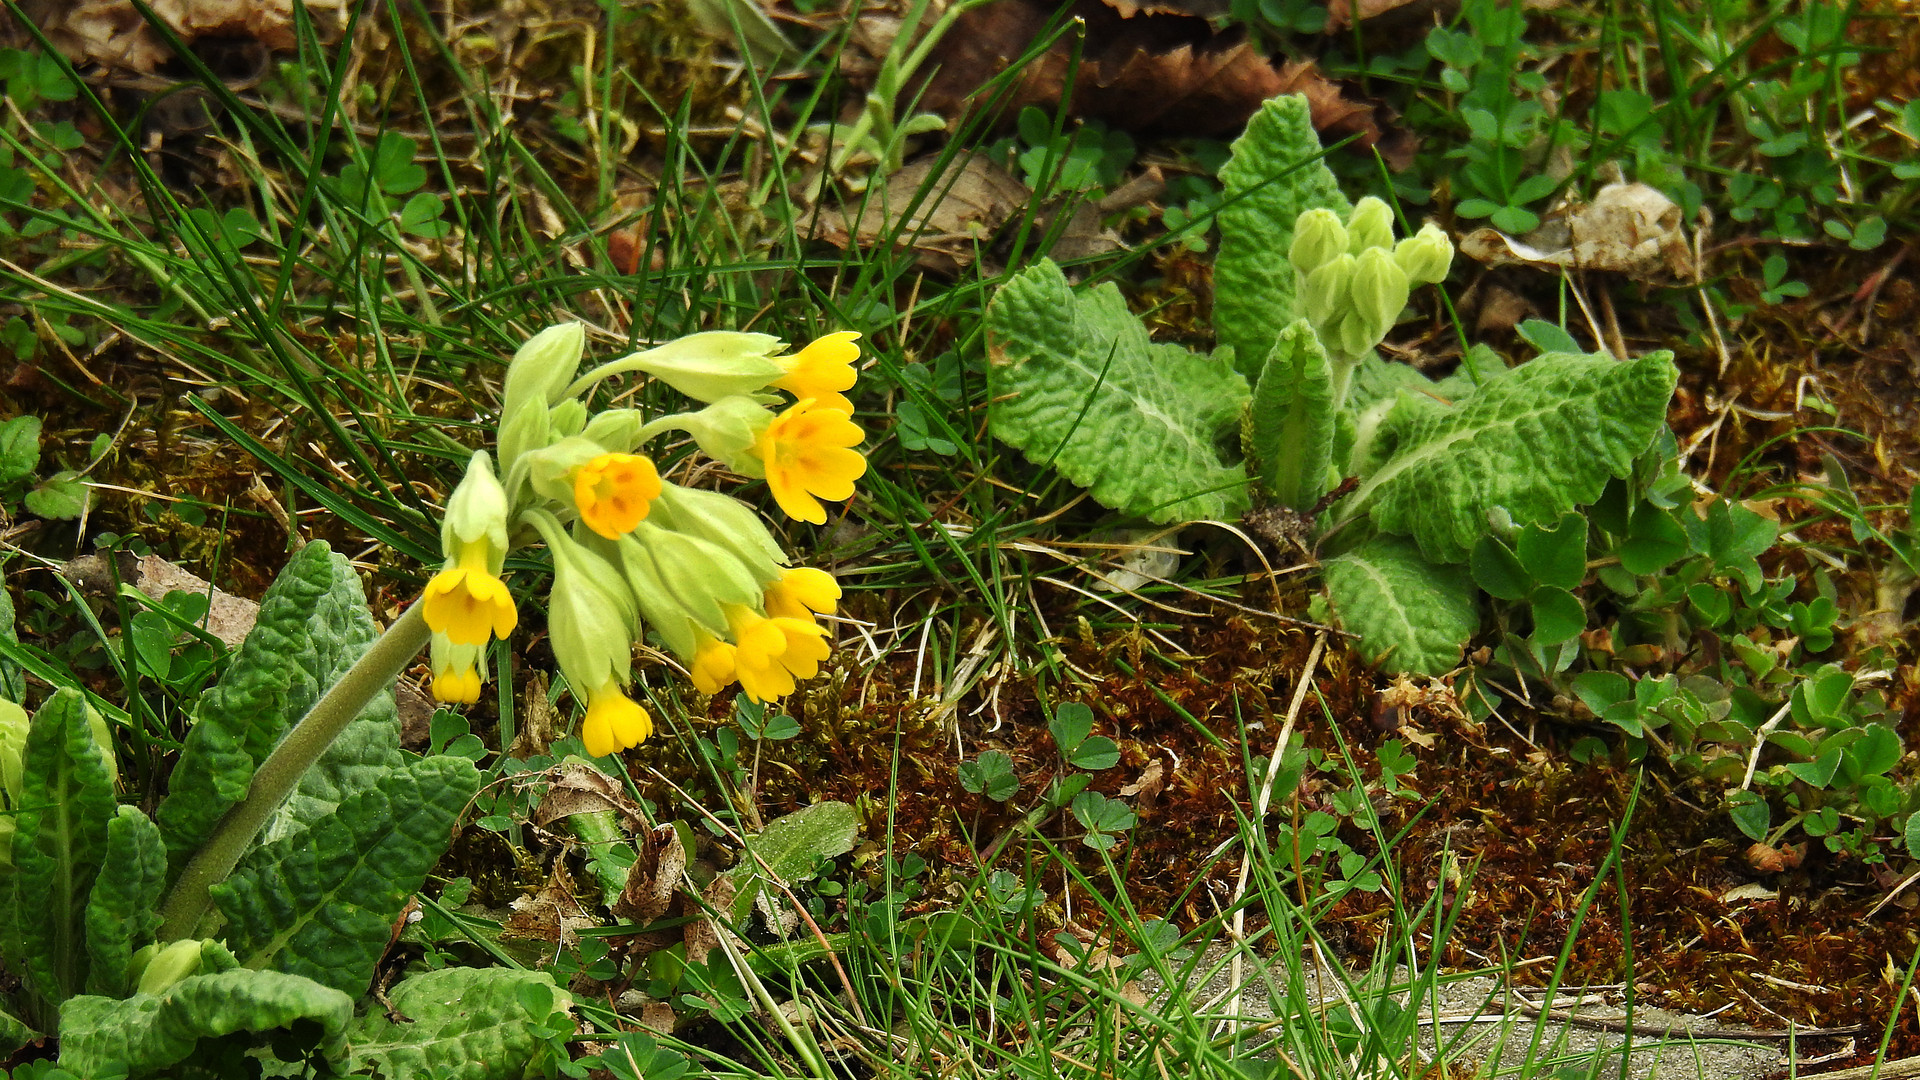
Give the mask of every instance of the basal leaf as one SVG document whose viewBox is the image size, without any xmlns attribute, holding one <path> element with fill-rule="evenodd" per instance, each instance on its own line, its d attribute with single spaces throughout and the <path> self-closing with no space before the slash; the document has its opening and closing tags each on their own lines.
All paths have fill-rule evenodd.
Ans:
<svg viewBox="0 0 1920 1080">
<path fill-rule="evenodd" d="M 22 758 L 21 798 L 12 850 L 15 927 L 9 960 L 44 1006 L 53 1006 L 84 989 L 87 966 L 85 915 L 87 900 L 107 852 L 109 822 L 115 815 L 114 780 L 105 755 L 97 743 L 81 693 L 64 688 L 53 695 L 32 718 Z"/>
<path fill-rule="evenodd" d="M 28 1043 L 41 1035 L 16 1017 L 0 1009 L 0 1052 L 10 1056 Z"/>
<path fill-rule="evenodd" d="M 736 889 L 733 913 L 735 925 L 744 925 L 766 880 L 765 871 L 769 870 L 783 883 L 789 884 L 808 878 L 822 858 L 835 858 L 853 848 L 859 833 L 859 817 L 853 807 L 845 802 L 827 801 L 808 806 L 768 823 L 764 830 L 747 840 L 750 852 L 725 874 L 733 879 Z"/>
<path fill-rule="evenodd" d="M 544 987 L 555 1011 L 570 1008 L 571 998 L 555 986 L 549 973 L 500 968 L 447 968 L 410 977 L 390 990 L 391 1012 L 374 1008 L 356 1021 L 348 1039 L 352 1047 L 351 1073 L 376 1069 L 381 1076 L 431 1076 L 445 1080 L 501 1080 L 552 1075 L 545 1045 L 532 1030 L 552 1014 L 532 1016 L 524 1004 L 528 987 Z M 392 1013 L 408 1018 L 409 1023 L 396 1023 L 388 1018 Z"/>
<path fill-rule="evenodd" d="M 17 703 L 21 702 L 25 695 L 25 677 L 19 666 L 4 655 L 0 655 L 0 698 Z M 18 648 L 15 610 L 10 596 L 4 589 L 0 589 L 0 640 Z"/>
<path fill-rule="evenodd" d="M 1477 591 L 1465 566 L 1436 564 L 1426 559 L 1413 542 L 1403 537 L 1376 535 L 1322 564 L 1330 599 L 1343 628 L 1359 635 L 1362 656 L 1386 670 L 1437 676 L 1458 664 L 1464 645 L 1478 627 Z"/>
<path fill-rule="evenodd" d="M 83 1077 L 109 1072 L 115 1065 L 127 1066 L 130 1076 L 163 1075 L 193 1054 L 199 1039 L 245 1031 L 266 1032 L 288 1027 L 302 1018 L 320 1024 L 325 1042 L 337 1050 L 353 1010 L 349 996 L 304 978 L 271 971 L 238 969 L 220 973 L 189 976 L 160 995 L 140 994 L 124 999 L 88 995 L 72 998 L 61 1008 L 59 1065 Z"/>
<path fill-rule="evenodd" d="M 392 921 L 449 845 L 453 824 L 477 788 L 478 774 L 466 759 L 433 756 L 384 775 L 374 785 L 341 801 L 333 813 L 249 853 L 227 880 L 213 888 L 214 901 L 227 920 L 223 935 L 244 965 L 300 975 L 355 995 L 365 991 L 390 935 Z"/>
<path fill-rule="evenodd" d="M 89 993 L 122 998 L 132 989 L 130 968 L 133 952 L 151 941 L 161 921 L 158 910 L 164 890 L 167 864 L 164 843 L 156 825 L 135 806 L 121 805 L 107 827 L 105 859 L 86 906 L 86 942 L 90 963 L 86 986 Z"/>
<path fill-rule="evenodd" d="M 1322 149 L 1305 97 L 1296 95 L 1269 99 L 1249 123 L 1245 134 L 1232 145 L 1232 157 L 1220 172 L 1226 199 L 1217 217 L 1223 238 L 1214 273 L 1215 294 L 1214 323 L 1219 342 L 1234 349 L 1237 363 L 1251 380 L 1282 329 L 1294 318 L 1295 272 L 1287 257 L 1296 220 L 1303 211 L 1317 207 L 1331 209 L 1345 221 L 1352 207 L 1320 157 Z"/>
<path fill-rule="evenodd" d="M 1662 352 L 1622 363 L 1598 356 L 1546 354 L 1489 382 L 1455 408 L 1411 411 L 1393 437 L 1395 453 L 1340 506 L 1340 522 L 1366 514 L 1379 531 L 1412 536 L 1430 562 L 1462 562 L 1488 527 L 1488 512 L 1501 506 L 1520 524 L 1556 521 L 1561 513 L 1598 498 L 1610 476 L 1624 476 L 1661 427 L 1677 375 L 1669 353 Z"/>
<path fill-rule="evenodd" d="M 218 684 L 202 697 L 165 799 L 156 813 L 175 872 L 208 836 L 222 815 L 246 794 L 255 769 L 284 734 L 377 636 L 352 567 L 317 540 L 298 550 L 263 598 L 258 620 Z M 340 760 L 361 758 L 360 743 L 381 739 L 368 724 L 391 725 L 391 697 L 383 694 L 336 744 L 269 828 L 268 837 L 287 832 L 287 814 L 323 814 L 352 776 L 363 784 L 373 773 Z M 378 773 L 398 762 L 397 750 L 383 757 Z M 319 798 L 318 805 L 298 800 Z"/>
<path fill-rule="evenodd" d="M 1335 431 L 1331 369 L 1324 349 L 1307 320 L 1297 319 L 1284 328 L 1261 369 L 1248 410 L 1243 441 L 1248 460 L 1248 470 L 1275 504 L 1305 512 L 1325 493 Z"/>
<path fill-rule="evenodd" d="M 990 427 L 995 436 L 1025 452 L 1036 464 L 1051 464 L 1107 507 L 1157 522 L 1238 516 L 1247 505 L 1245 472 L 1222 461 L 1219 440 L 1238 420 L 1248 396 L 1246 383 L 1223 356 L 1203 357 L 1173 345 L 1154 344 L 1111 282 L 1076 296 L 1057 266 L 1047 259 L 1019 274 L 994 297 L 988 312 Z"/>
</svg>

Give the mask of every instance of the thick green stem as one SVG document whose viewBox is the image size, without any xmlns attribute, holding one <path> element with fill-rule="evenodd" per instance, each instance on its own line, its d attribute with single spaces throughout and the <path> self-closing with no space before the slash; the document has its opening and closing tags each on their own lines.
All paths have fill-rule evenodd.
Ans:
<svg viewBox="0 0 1920 1080">
<path fill-rule="evenodd" d="M 378 693 L 388 689 L 431 637 L 418 602 L 409 608 L 325 694 L 279 743 L 255 772 L 247 797 L 228 811 L 204 845 L 197 851 L 164 901 L 160 939 L 168 942 L 191 936 L 209 908 L 211 887 L 227 877 L 267 821 L 338 736 Z"/>
</svg>

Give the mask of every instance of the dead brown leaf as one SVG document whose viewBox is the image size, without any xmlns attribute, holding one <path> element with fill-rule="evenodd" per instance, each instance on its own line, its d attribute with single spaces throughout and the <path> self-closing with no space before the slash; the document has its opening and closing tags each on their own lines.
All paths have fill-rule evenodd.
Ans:
<svg viewBox="0 0 1920 1080">
<path fill-rule="evenodd" d="M 577 930 L 600 925 L 575 895 L 574 886 L 563 859 L 555 859 L 549 880 L 535 893 L 516 898 L 510 903 L 511 912 L 502 923 L 502 937 L 533 939 L 559 945 L 577 944 Z"/>
<path fill-rule="evenodd" d="M 1143 804 L 1149 803 L 1158 796 L 1165 786 L 1164 765 L 1160 759 L 1156 758 L 1145 767 L 1136 780 L 1122 787 L 1119 792 L 1122 796 L 1139 797 Z"/>
<path fill-rule="evenodd" d="M 590 766 L 576 761 L 558 767 L 546 775 L 552 777 L 549 787 L 531 818 L 533 824 L 544 827 L 559 819 L 576 814 L 614 810 L 629 828 L 638 828 L 640 821 L 638 807 L 628 798 L 617 780 Z"/>
<path fill-rule="evenodd" d="M 719 946 L 721 933 L 728 932 L 716 924 L 710 917 L 702 916 L 687 922 L 684 933 L 687 961 L 704 964 L 712 950 Z M 731 878 L 721 875 L 714 878 L 701 894 L 711 909 L 723 912 L 730 911 L 737 892 Z"/>
<path fill-rule="evenodd" d="M 1029 104 L 1051 109 L 1062 100 L 1070 74 L 1075 81 L 1069 113 L 1142 135 L 1221 136 L 1237 133 L 1263 101 L 1279 94 L 1303 93 L 1312 104 L 1315 126 L 1330 140 L 1356 134 L 1363 146 L 1377 146 L 1395 168 L 1409 166 L 1415 148 L 1411 135 L 1394 127 L 1392 114 L 1379 105 L 1346 97 L 1342 87 L 1324 78 L 1310 61 L 1274 66 L 1236 32 L 1219 33 L 1205 18 L 1159 13 L 1126 0 L 1132 17 L 1099 0 L 1074 0 L 1069 13 L 1085 25 L 1084 47 L 1067 35 L 1023 70 L 1004 107 L 1008 119 Z M 936 51 L 937 72 L 928 83 L 921 107 L 944 115 L 964 111 L 980 88 L 1023 55 L 1056 17 L 1056 6 L 1043 0 L 1001 0 L 964 14 Z"/>
<path fill-rule="evenodd" d="M 1003 229 L 1026 214 L 1032 193 L 1022 182 L 981 154 L 964 154 L 950 160 L 942 172 L 937 157 L 910 163 L 845 213 L 827 210 L 818 215 L 813 236 L 838 246 L 876 247 L 888 240 L 913 252 L 921 270 L 950 276 L 973 264 L 982 253 L 992 251 Z M 1110 198 L 1097 204 L 1078 203 L 1049 251 L 1056 259 L 1073 260 L 1114 252 L 1122 247 L 1119 237 L 1100 223 L 1114 201 Z M 1034 218 L 1036 233 L 1049 231 L 1056 211 L 1043 208 Z"/>
<path fill-rule="evenodd" d="M 1364 22 L 1410 6 L 1418 5 L 1424 9 L 1436 6 L 1429 0 L 1328 0 L 1326 30 L 1332 32 L 1347 29 L 1356 21 Z"/>
<path fill-rule="evenodd" d="M 652 829 L 643 831 L 637 837 L 639 856 L 629 871 L 626 886 L 611 908 L 615 915 L 642 924 L 650 923 L 664 916 L 671 908 L 687 865 L 687 858 L 677 831 L 671 824 L 664 823 Z"/>
<path fill-rule="evenodd" d="M 90 62 L 149 75 L 171 58 L 171 51 L 129 0 L 79 0 L 71 3 L 43 3 L 38 6 L 36 19 L 58 49 L 73 63 Z M 291 50 L 297 46 L 291 0 L 151 0 L 152 12 L 188 45 L 206 38 L 234 38 L 254 40 L 273 52 Z M 347 12 L 346 0 L 307 0 L 306 8 L 323 33 L 343 29 Z"/>
<path fill-rule="evenodd" d="M 1693 281 L 1692 249 L 1682 223 L 1681 209 L 1657 189 L 1637 183 L 1611 183 L 1600 189 L 1591 203 L 1570 202 L 1549 213 L 1535 230 L 1519 240 L 1484 226 L 1459 241 L 1461 253 L 1492 266 L 1518 264 L 1545 270 L 1599 270 L 1623 273 L 1638 280 L 1660 282 Z"/>
</svg>

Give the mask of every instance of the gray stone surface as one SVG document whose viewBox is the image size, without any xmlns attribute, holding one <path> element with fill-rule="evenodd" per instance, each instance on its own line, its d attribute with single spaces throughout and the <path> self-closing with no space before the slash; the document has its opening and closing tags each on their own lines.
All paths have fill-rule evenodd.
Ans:
<svg viewBox="0 0 1920 1080">
<path fill-rule="evenodd" d="M 1438 992 L 1417 1002 L 1420 1054 L 1427 1063 L 1443 1059 L 1459 1074 L 1545 1076 L 1570 1068 L 1570 1075 L 1619 1077 L 1624 1045 L 1632 1039 L 1627 1077 L 1642 1080 L 1757 1080 L 1786 1072 L 1786 1039 L 1746 1036 L 1752 1030 L 1640 1005 L 1633 1010 L 1631 1036 L 1625 1029 L 1625 1013 L 1615 988 L 1560 992 L 1546 1016 L 1490 976 L 1445 977 Z M 1263 1020 L 1285 1013 L 1324 1013 L 1341 1005 L 1344 987 L 1334 972 L 1306 963 L 1297 979 L 1270 959 L 1243 955 L 1237 1008 L 1228 948 L 1217 944 L 1210 949 L 1184 992 L 1185 1006 L 1219 1020 L 1223 1034 L 1236 1019 L 1251 1034 Z M 1150 973 L 1141 982 L 1146 998 L 1167 1007 L 1170 990 Z M 1361 973 L 1347 973 L 1345 982 L 1363 993 L 1380 983 Z M 1350 1076 L 1398 1075 L 1353 1062 Z M 1404 991 L 1395 998 L 1406 1006 Z M 1404 986 L 1405 972 L 1395 974 Z"/>
</svg>

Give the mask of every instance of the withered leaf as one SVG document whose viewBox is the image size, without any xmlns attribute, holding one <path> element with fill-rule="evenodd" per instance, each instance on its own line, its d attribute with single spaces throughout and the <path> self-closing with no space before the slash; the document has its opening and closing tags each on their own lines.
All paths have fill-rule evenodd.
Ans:
<svg viewBox="0 0 1920 1080">
<path fill-rule="evenodd" d="M 600 925 L 575 896 L 572 880 L 562 859 L 555 859 L 549 880 L 537 892 L 514 899 L 510 905 L 512 911 L 502 923 L 502 937 L 535 939 L 555 944 L 570 945 L 576 943 L 578 929 Z"/>
<path fill-rule="evenodd" d="M 628 873 L 626 885 L 612 907 L 614 915 L 643 924 L 650 923 L 663 917 L 671 908 L 687 864 L 687 858 L 677 830 L 668 822 L 638 834 L 638 857 Z"/>
<path fill-rule="evenodd" d="M 1658 282 L 1691 280 L 1694 261 L 1679 207 L 1659 191 L 1643 183 L 1613 183 L 1601 188 L 1591 203 L 1570 202 L 1549 213 L 1535 230 L 1517 239 L 1483 226 L 1460 240 L 1460 252 L 1489 265 L 1519 264 L 1547 270 L 1574 269 L 1620 272 L 1637 279 Z"/>
<path fill-rule="evenodd" d="M 639 823 L 638 810 L 614 778 L 582 762 L 569 762 L 550 771 L 551 783 L 545 795 L 535 810 L 532 819 L 534 824 L 544 827 L 559 819 L 576 814 L 614 810 L 631 829 Z"/>
<path fill-rule="evenodd" d="M 706 963 L 710 953 L 719 946 L 720 934 L 728 932 L 709 917 L 702 916 L 689 921 L 685 927 L 684 936 L 687 960 L 691 963 Z M 714 878 L 702 892 L 703 899 L 711 909 L 725 912 L 730 910 L 737 893 L 731 878 L 721 875 Z"/>
<path fill-rule="evenodd" d="M 1222 136 L 1237 133 L 1263 101 L 1279 94 L 1304 93 L 1311 103 L 1315 125 L 1330 141 L 1356 134 L 1363 146 L 1376 146 L 1396 169 L 1410 165 L 1415 146 L 1411 134 L 1394 128 L 1392 112 L 1372 103 L 1349 99 L 1309 61 L 1275 67 L 1236 32 L 1217 32 L 1205 18 L 1155 13 L 1128 0 L 1128 7 L 1144 13 L 1130 17 L 1099 0 L 1075 0 L 1068 13 L 1085 24 L 1084 48 L 1065 34 L 1022 71 L 1002 114 L 1009 119 L 1029 104 L 1052 110 L 1064 96 L 1069 75 L 1075 79 L 1069 113 L 1143 135 Z M 1023 55 L 1056 17 L 1056 6 L 1042 0 L 1000 0 L 964 14 L 936 51 L 937 72 L 928 83 L 921 106 L 942 114 L 964 110 L 981 88 Z"/>
<path fill-rule="evenodd" d="M 153 31 L 130 0 L 79 0 L 71 3 L 40 3 L 37 20 L 61 53 L 74 63 L 90 62 L 150 75 L 173 55 L 161 37 Z M 151 0 L 152 12 L 188 45 L 205 38 L 250 39 L 273 51 L 292 50 L 296 45 L 292 0 Z M 335 36 L 346 12 L 345 0 L 308 0 L 305 5 L 323 36 Z"/>
<path fill-rule="evenodd" d="M 923 269 L 952 275 L 972 263 L 977 249 L 990 241 L 994 233 L 1023 209 L 1031 194 L 1024 184 L 981 154 L 969 153 L 953 157 L 942 172 L 938 158 L 911 162 L 853 207 L 851 225 L 846 214 L 826 209 L 818 217 L 813 236 L 838 246 L 874 247 L 889 237 L 911 249 Z"/>
</svg>

